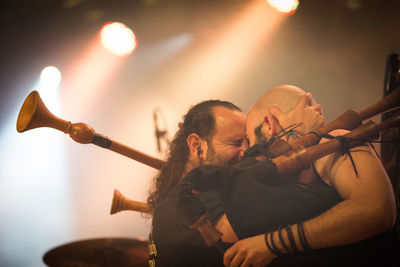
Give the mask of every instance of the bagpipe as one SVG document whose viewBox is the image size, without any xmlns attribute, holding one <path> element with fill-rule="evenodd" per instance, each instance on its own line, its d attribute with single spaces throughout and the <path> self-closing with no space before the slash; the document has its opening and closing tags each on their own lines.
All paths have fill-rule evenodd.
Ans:
<svg viewBox="0 0 400 267">
<path fill-rule="evenodd" d="M 350 147 L 355 146 L 360 144 L 360 140 L 372 139 L 374 140 L 379 138 L 380 133 L 386 129 L 395 128 L 400 126 L 400 115 L 395 116 L 378 124 L 370 120 L 363 125 L 362 122 L 374 116 L 391 111 L 399 108 L 400 100 L 400 90 L 397 86 L 395 90 L 374 104 L 358 112 L 350 109 L 345 112 L 332 122 L 321 128 L 298 139 L 293 147 L 282 141 L 276 142 L 268 148 L 275 157 L 271 161 L 276 165 L 279 175 L 284 176 L 308 167 L 311 163 L 317 159 L 340 149 L 342 142 L 338 139 L 334 139 L 322 144 L 316 144 L 320 136 L 322 136 L 336 129 L 344 129 L 352 131 L 344 136 L 347 140 Z M 37 91 L 32 91 L 25 100 L 20 110 L 16 125 L 17 131 L 21 133 L 33 129 L 41 127 L 49 127 L 63 132 L 67 134 L 75 141 L 82 144 L 93 144 L 110 150 L 140 162 L 156 169 L 161 169 L 165 162 L 107 137 L 98 133 L 90 126 L 84 123 L 71 123 L 52 114 L 46 107 Z M 114 194 L 110 213 L 113 214 L 120 211 L 127 210 L 137 211 L 147 213 L 151 212 L 150 207 L 145 203 L 128 199 L 116 191 Z"/>
<path fill-rule="evenodd" d="M 392 64 L 388 64 L 386 72 L 385 84 L 392 90 L 386 91 L 384 97 L 374 104 L 358 112 L 351 109 L 346 111 L 336 119 L 318 130 L 306 134 L 298 139 L 291 145 L 281 139 L 277 139 L 268 144 L 269 159 L 278 177 L 286 177 L 308 168 L 312 162 L 326 155 L 343 149 L 344 141 L 347 149 L 362 144 L 367 140 L 377 140 L 386 129 L 400 128 L 400 112 L 393 113 L 400 107 L 399 56 L 391 56 Z M 93 144 L 108 149 L 159 170 L 164 166 L 165 162 L 114 140 L 96 132 L 92 127 L 84 123 L 73 123 L 60 118 L 52 114 L 46 107 L 37 91 L 32 91 L 25 100 L 19 112 L 16 128 L 19 133 L 41 127 L 49 127 L 66 133 L 75 141 L 82 144 Z M 213 246 L 224 252 L 227 246 L 221 240 L 221 233 L 209 222 L 207 210 L 196 194 L 197 189 L 207 190 L 212 183 L 203 182 L 207 185 L 205 189 L 200 185 L 195 186 L 187 181 L 182 188 L 179 198 L 180 208 L 184 215 L 191 223 L 190 227 L 199 231 L 207 246 Z M 144 213 L 152 213 L 151 207 L 146 203 L 130 199 L 121 194 L 118 190 L 114 190 L 110 214 L 114 214 L 121 211 L 129 210 Z M 335 129 L 345 129 L 351 132 L 318 145 L 319 139 Z M 363 122 L 382 113 L 382 123 L 376 123 L 372 121 Z"/>
</svg>

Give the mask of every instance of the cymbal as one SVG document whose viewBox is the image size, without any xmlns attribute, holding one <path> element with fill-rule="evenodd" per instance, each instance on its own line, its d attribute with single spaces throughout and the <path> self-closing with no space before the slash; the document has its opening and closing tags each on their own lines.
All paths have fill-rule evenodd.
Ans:
<svg viewBox="0 0 400 267">
<path fill-rule="evenodd" d="M 148 245 L 147 241 L 143 241 L 135 239 L 115 238 L 100 238 L 94 239 L 82 240 L 62 245 L 54 248 L 45 253 L 43 260 L 46 265 L 52 267 L 129 267 L 141 267 L 148 266 L 148 257 L 149 259 Z"/>
</svg>

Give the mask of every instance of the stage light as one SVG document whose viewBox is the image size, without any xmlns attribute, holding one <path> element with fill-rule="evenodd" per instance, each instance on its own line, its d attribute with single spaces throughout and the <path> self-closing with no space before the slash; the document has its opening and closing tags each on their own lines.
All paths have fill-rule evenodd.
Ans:
<svg viewBox="0 0 400 267">
<path fill-rule="evenodd" d="M 43 69 L 40 75 L 40 84 L 46 87 L 54 87 L 58 85 L 60 83 L 61 79 L 61 74 L 59 70 L 56 67 L 52 66 L 48 66 Z"/>
<path fill-rule="evenodd" d="M 7 244 L 7 246 L 0 245 L 1 262 L 9 262 L 13 266 L 38 266 L 38 260 L 42 257 L 44 252 L 61 240 L 69 240 L 74 230 L 69 220 L 75 215 L 70 208 L 71 199 L 70 184 L 68 177 L 68 160 L 66 148 L 65 135 L 59 135 L 49 128 L 41 128 L 33 130 L 29 133 L 18 134 L 15 128 L 19 110 L 28 92 L 38 90 L 47 107 L 58 117 L 61 109 L 59 83 L 62 76 L 55 67 L 47 67 L 38 73 L 38 81 L 22 95 L 20 95 L 20 104 L 12 111 L 8 113 L 7 120 L 0 124 L 0 185 L 0 213 L 1 221 L 0 235 L 3 239 L 0 243 Z M 26 249 L 26 255 L 22 257 L 14 252 Z"/>
<path fill-rule="evenodd" d="M 34 90 L 38 90 L 44 100 L 50 103 L 50 107 L 58 112 L 61 110 L 59 102 L 59 90 L 61 78 L 61 73 L 56 67 L 52 66 L 47 66 L 41 71 L 39 79 L 37 83 L 34 87 Z"/>
<path fill-rule="evenodd" d="M 121 23 L 117 22 L 112 22 L 114 23 L 109 22 L 104 25 L 100 31 L 101 41 L 102 45 L 108 50 L 113 53 L 120 56 L 125 55 L 132 53 L 135 48 L 137 44 L 135 35 L 132 30 L 125 25 Z"/>
<path fill-rule="evenodd" d="M 240 11 L 236 12 L 234 16 L 225 23 L 224 29 L 219 31 L 218 35 L 214 36 L 202 47 L 188 60 L 188 64 L 180 71 L 179 79 L 175 79 L 173 87 L 183 100 L 186 96 L 189 99 L 209 97 L 210 93 L 216 97 L 222 97 L 235 87 L 235 83 L 249 70 L 256 59 L 257 54 L 260 50 L 265 51 L 267 48 L 269 40 L 272 39 L 282 23 L 288 16 L 280 12 L 277 12 L 263 1 L 249 1 Z M 224 74 L 220 75 L 222 69 Z M 186 89 L 191 87 L 191 91 Z"/>
<path fill-rule="evenodd" d="M 289 14 L 293 14 L 297 8 L 299 4 L 299 1 L 297 0 L 267 0 L 268 4 L 275 9 L 280 12 Z"/>
</svg>

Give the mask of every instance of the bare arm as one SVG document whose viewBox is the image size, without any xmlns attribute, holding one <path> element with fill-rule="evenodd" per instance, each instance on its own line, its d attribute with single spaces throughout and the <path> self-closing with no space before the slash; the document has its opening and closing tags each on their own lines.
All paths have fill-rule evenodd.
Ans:
<svg viewBox="0 0 400 267">
<path fill-rule="evenodd" d="M 317 217 L 304 222 L 304 231 L 311 249 L 315 249 L 347 244 L 356 242 L 373 236 L 391 228 L 395 220 L 395 204 L 393 191 L 389 180 L 381 164 L 370 147 L 362 146 L 352 149 L 352 156 L 356 165 L 358 173 L 358 178 L 353 169 L 350 159 L 347 155 L 342 156 L 338 153 L 329 155 L 316 162 L 317 169 L 325 181 L 335 187 L 343 201 Z M 273 260 L 276 256 L 267 248 L 263 234 L 245 239 L 238 242 L 225 252 L 224 261 L 225 266 L 263 266 Z M 303 249 L 299 238 L 297 226 L 292 226 L 293 236 L 298 248 Z M 285 252 L 283 245 L 279 242 L 278 233 L 274 232 L 273 237 L 279 250 Z M 283 237 L 286 244 L 290 244 L 286 231 L 282 231 Z M 333 134 L 342 134 L 345 132 L 338 130 Z"/>
<path fill-rule="evenodd" d="M 355 172 L 348 155 L 341 156 L 337 153 L 329 155 L 317 161 L 316 166 L 317 170 L 321 173 L 323 178 L 335 188 L 343 199 L 343 201 L 314 219 L 304 223 L 305 233 L 312 248 L 320 248 L 329 246 L 342 245 L 359 241 L 380 233 L 392 227 L 395 220 L 395 203 L 393 190 L 391 184 L 383 167 L 370 146 L 361 146 L 352 149 L 351 154 L 354 160 L 358 173 L 358 178 Z M 333 135 L 345 134 L 344 130 L 336 130 Z M 319 237 L 323 235 L 323 241 Z"/>
</svg>

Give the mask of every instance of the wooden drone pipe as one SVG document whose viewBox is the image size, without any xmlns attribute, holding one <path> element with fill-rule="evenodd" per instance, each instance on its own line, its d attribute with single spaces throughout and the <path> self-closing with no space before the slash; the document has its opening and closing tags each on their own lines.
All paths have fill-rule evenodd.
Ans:
<svg viewBox="0 0 400 267">
<path fill-rule="evenodd" d="M 129 210 L 136 211 L 144 213 L 151 213 L 151 209 L 147 203 L 136 201 L 129 199 L 123 195 L 117 190 L 115 188 L 110 211 L 111 215 L 121 211 Z"/>
<path fill-rule="evenodd" d="M 84 123 L 72 123 L 69 121 L 64 120 L 52 114 L 46 107 L 40 97 L 39 93 L 36 91 L 32 91 L 25 100 L 20 110 L 17 121 L 17 131 L 21 133 L 35 128 L 44 127 L 48 127 L 56 129 L 70 135 L 71 138 L 75 141 L 82 144 L 87 144 L 91 143 L 101 147 L 106 148 L 140 162 L 156 169 L 161 169 L 164 164 L 164 161 L 153 157 L 111 139 L 95 132 L 92 127 Z"/>
<path fill-rule="evenodd" d="M 335 151 L 338 151 L 341 147 L 341 141 L 338 137 L 327 142 L 306 148 L 300 148 L 296 150 L 272 159 L 277 168 L 278 173 L 282 176 L 288 176 L 297 172 L 300 170 L 308 168 L 311 163 L 318 159 Z M 342 136 L 347 139 L 349 149 L 366 142 L 362 140 L 374 140 L 379 139 L 380 133 L 384 130 L 392 128 L 400 128 L 400 113 L 383 122 L 378 124 L 372 121 L 368 122 L 354 130 Z"/>
</svg>

